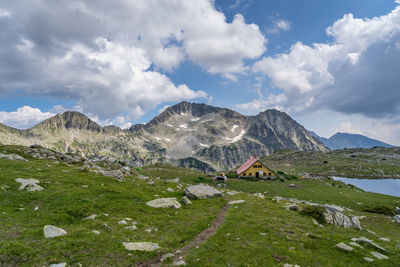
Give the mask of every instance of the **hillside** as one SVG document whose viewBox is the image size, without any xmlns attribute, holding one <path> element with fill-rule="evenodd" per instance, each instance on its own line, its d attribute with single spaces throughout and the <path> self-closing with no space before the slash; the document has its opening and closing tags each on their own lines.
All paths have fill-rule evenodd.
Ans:
<svg viewBox="0 0 400 267">
<path fill-rule="evenodd" d="M 262 159 L 266 164 L 275 170 L 283 170 L 292 173 L 308 176 L 331 176 L 354 177 L 377 178 L 400 178 L 400 148 L 389 148 L 375 147 L 377 148 L 366 149 L 358 148 L 338 150 L 323 153 L 319 152 L 309 151 L 302 152 L 298 151 L 280 151 L 275 153 Z"/>
<path fill-rule="evenodd" d="M 180 263 L 189 266 L 283 266 L 287 264 L 302 266 L 338 266 L 338 258 L 342 266 L 395 266 L 400 260 L 400 226 L 392 221 L 393 216 L 362 211 L 368 208 L 383 206 L 392 211 L 400 203 L 400 198 L 364 192 L 356 188 L 328 179 L 301 179 L 286 181 L 249 182 L 242 180 L 228 180 L 226 188 L 214 187 L 224 193 L 222 198 L 192 199 L 190 205 L 184 205 L 181 201 L 188 184 L 206 183 L 217 186 L 212 180 L 200 176 L 201 172 L 163 165 L 147 166 L 140 170 L 125 171 L 123 177 L 115 178 L 102 175 L 121 170 L 122 165 L 108 162 L 93 162 L 72 154 L 70 156 L 36 147 L 0 146 L 0 222 L 0 266 L 48 266 L 52 264 L 65 263 L 69 266 L 167 266 Z M 339 215 L 358 219 L 361 230 L 353 227 L 348 228 L 315 221 L 312 217 L 301 213 L 312 204 L 337 210 Z M 147 203 L 158 198 L 176 198 L 181 205 L 178 209 L 149 207 Z M 21 184 L 15 180 L 20 178 L 36 180 L 43 190 L 35 191 L 19 190 Z M 135 242 L 152 242 L 154 251 L 130 251 L 124 246 Z M 50 225 L 65 231 L 62 235 L 51 238 L 44 238 L 44 225 Z M 334 247 L 344 241 L 354 249 L 350 252 Z M 5 156 L 17 155 L 24 160 L 8 160 Z M 370 253 L 378 253 L 387 259 L 378 260 Z M 351 243 L 352 238 L 359 241 L 358 246 Z M 361 235 L 376 245 L 364 242 Z M 365 257 L 374 262 L 368 264 Z"/>
<path fill-rule="evenodd" d="M 0 142 L 11 145 L 27 145 L 38 144 L 44 147 L 62 152 L 74 152 L 89 158 L 105 159 L 122 162 L 132 166 L 138 166 L 157 162 L 174 164 L 180 166 L 187 166 L 190 160 L 190 166 L 203 170 L 217 170 L 231 168 L 246 161 L 252 154 L 268 155 L 281 149 L 328 151 L 322 143 L 310 135 L 308 131 L 285 113 L 275 110 L 267 110 L 255 116 L 245 116 L 230 109 L 214 107 L 204 104 L 182 102 L 168 108 L 148 123 L 135 125 L 126 131 L 114 126 L 102 127 L 81 113 L 75 112 L 67 112 L 59 114 L 44 121 L 27 130 L 17 130 L 3 125 L 0 129 Z"/>
<path fill-rule="evenodd" d="M 332 150 L 342 149 L 347 148 L 362 148 L 385 147 L 395 147 L 391 145 L 375 139 L 370 138 L 366 136 L 358 134 L 354 134 L 344 133 L 339 132 L 333 135 L 329 138 L 325 138 L 319 136 L 313 132 L 310 133 L 317 138 L 322 142 L 323 142 L 325 146 Z"/>
</svg>

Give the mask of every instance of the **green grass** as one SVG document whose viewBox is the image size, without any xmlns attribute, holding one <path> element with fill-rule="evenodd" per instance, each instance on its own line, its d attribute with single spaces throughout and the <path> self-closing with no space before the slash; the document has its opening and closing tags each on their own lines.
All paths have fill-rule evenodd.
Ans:
<svg viewBox="0 0 400 267">
<path fill-rule="evenodd" d="M 77 169 L 83 164 L 79 163 L 70 166 L 51 160 L 38 160 L 25 155 L 26 147 L 0 146 L 0 153 L 19 153 L 30 161 L 25 162 L 0 159 L 0 266 L 47 266 L 52 263 L 66 262 L 70 265 L 80 263 L 84 266 L 133 266 L 183 247 L 210 225 L 226 201 L 220 198 L 194 201 L 192 205 L 177 210 L 167 209 L 154 209 L 144 205 L 147 201 L 160 197 L 183 197 L 183 190 L 176 184 L 164 180 L 179 177 L 183 184 L 207 183 L 216 184 L 201 172 L 188 169 L 161 165 L 147 166 L 121 182 L 101 175 Z M 282 182 L 278 181 L 249 181 L 231 178 L 227 183 L 227 189 L 243 192 L 234 196 L 229 196 L 232 200 L 245 199 L 245 203 L 229 207 L 225 220 L 216 233 L 198 247 L 187 252 L 185 259 L 189 266 L 281 266 L 285 263 L 307 266 L 365 266 L 364 256 L 368 256 L 370 249 L 355 248 L 354 252 L 348 253 L 334 249 L 334 245 L 340 242 L 349 242 L 352 237 L 366 236 L 387 249 L 390 260 L 377 261 L 367 266 L 396 266 L 400 261 L 400 249 L 395 247 L 400 241 L 400 226 L 391 222 L 391 216 L 361 211 L 367 208 L 384 207 L 391 209 L 400 205 L 400 198 L 378 194 L 369 193 L 333 180 L 300 179 Z M 351 208 L 350 214 L 367 216 L 361 222 L 364 231 L 334 227 L 328 224 L 323 228 L 313 224 L 310 216 L 285 209 L 286 201 L 277 203 L 271 199 L 275 196 L 288 197 L 322 203 L 329 203 Z M 124 249 L 122 242 L 146 241 L 158 243 L 162 249 L 157 252 L 131 252 Z M 36 178 L 45 189 L 41 192 L 18 191 L 19 185 L 15 178 Z M 65 236 L 49 239 L 43 238 L 43 226 L 48 224 L 63 228 L 69 233 Z M 117 223 L 128 216 L 138 222 L 136 230 L 130 231 Z M 136 178 L 137 174 L 155 181 L 154 185 Z M 252 193 L 262 193 L 266 195 L 265 199 L 256 198 Z M 83 220 L 91 214 L 99 215 L 95 220 Z M 391 238 L 390 242 L 380 241 L 379 237 Z M 368 233 L 365 229 L 376 232 L 378 236 Z M 101 231 L 100 235 L 92 234 L 92 230 Z M 293 182 L 297 188 L 287 187 Z M 116 167 L 103 162 L 103 166 Z M 169 192 L 166 188 L 172 188 L 176 192 Z M 144 230 L 153 229 L 150 234 Z"/>
</svg>

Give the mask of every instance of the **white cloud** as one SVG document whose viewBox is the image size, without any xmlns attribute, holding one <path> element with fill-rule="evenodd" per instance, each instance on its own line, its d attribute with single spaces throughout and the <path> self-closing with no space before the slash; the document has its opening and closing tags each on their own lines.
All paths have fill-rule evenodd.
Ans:
<svg viewBox="0 0 400 267">
<path fill-rule="evenodd" d="M 277 18 L 273 19 L 272 20 L 273 25 L 271 28 L 267 29 L 267 33 L 272 34 L 277 34 L 281 32 L 282 31 L 286 31 L 290 30 L 291 26 L 291 22 L 290 21 Z"/>
<path fill-rule="evenodd" d="M 10 17 L 10 15 L 11 15 L 9 11 L 4 9 L 0 8 L 0 18 L 3 17 Z"/>
<path fill-rule="evenodd" d="M 273 108 L 282 111 L 287 111 L 283 106 L 283 105 L 287 100 L 286 96 L 282 94 L 275 95 L 271 94 L 267 97 L 267 99 L 262 98 L 254 99 L 253 101 L 246 103 L 236 105 L 237 108 L 241 111 L 247 114 L 253 114 L 261 112 L 266 110 L 267 109 L 271 109 Z"/>
<path fill-rule="evenodd" d="M 7 68 L 0 68 L 0 93 L 21 90 L 35 95 L 60 97 L 75 101 L 84 113 L 97 115 L 104 120 L 122 116 L 139 117 L 163 102 L 187 100 L 207 97 L 204 92 L 191 89 L 184 84 L 176 85 L 161 71 L 172 71 L 186 60 L 190 60 L 210 73 L 222 75 L 230 79 L 235 79 L 238 73 L 243 73 L 248 69 L 244 63 L 245 60 L 258 58 L 265 50 L 266 40 L 256 24 L 247 24 L 242 15 L 236 15 L 232 21 L 228 22 L 224 14 L 215 9 L 213 0 L 198 0 L 194 1 L 178 0 L 163 1 L 151 0 L 130 1 L 118 0 L 111 3 L 107 0 L 91 1 L 78 0 L 49 2 L 43 0 L 33 1 L 7 1 L 4 6 L 12 15 L 0 32 L 0 40 L 7 40 L 0 48 L 0 62 L 7 62 Z"/>
<path fill-rule="evenodd" d="M 55 115 L 55 113 L 47 112 L 43 112 L 37 108 L 33 108 L 29 106 L 23 106 L 12 112 L 0 111 L 0 122 L 9 126 L 20 129 L 25 129 L 30 127 L 50 117 Z"/>
<path fill-rule="evenodd" d="M 346 15 L 327 29 L 327 34 L 333 38 L 333 43 L 320 43 L 309 46 L 299 42 L 291 46 L 289 53 L 280 54 L 273 57 L 265 57 L 254 65 L 253 70 L 268 75 L 273 86 L 282 89 L 287 99 L 284 107 L 294 112 L 316 110 L 322 108 L 327 108 L 348 114 L 355 113 L 360 113 L 370 117 L 385 116 L 392 114 L 397 114 L 400 109 L 400 92 L 398 88 L 400 77 L 395 70 L 400 69 L 400 49 L 396 44 L 400 42 L 400 7 L 396 7 L 393 11 L 386 15 L 369 19 L 355 19 L 352 14 Z"/>
</svg>

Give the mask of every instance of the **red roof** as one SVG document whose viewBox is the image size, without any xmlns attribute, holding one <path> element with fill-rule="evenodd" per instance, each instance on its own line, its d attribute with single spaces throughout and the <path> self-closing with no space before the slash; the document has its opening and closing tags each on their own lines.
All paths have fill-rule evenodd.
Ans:
<svg viewBox="0 0 400 267">
<path fill-rule="evenodd" d="M 245 171 L 250 168 L 253 164 L 259 160 L 259 158 L 252 156 L 249 160 L 240 167 L 237 169 L 236 173 L 239 174 Z"/>
</svg>

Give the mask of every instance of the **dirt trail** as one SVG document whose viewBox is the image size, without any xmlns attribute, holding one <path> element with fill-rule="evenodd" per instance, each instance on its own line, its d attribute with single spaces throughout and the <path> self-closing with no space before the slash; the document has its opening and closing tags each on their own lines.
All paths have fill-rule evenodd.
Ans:
<svg viewBox="0 0 400 267">
<path fill-rule="evenodd" d="M 203 243 L 211 236 L 215 234 L 220 226 L 224 223 L 227 211 L 229 206 L 228 203 L 230 200 L 225 196 L 226 203 L 221 209 L 217 215 L 217 217 L 209 227 L 196 236 L 196 238 L 185 246 L 179 249 L 180 253 L 176 254 L 173 258 L 173 262 L 184 260 L 185 256 L 187 252 Z M 138 265 L 136 266 L 148 267 L 146 266 L 157 267 L 162 265 L 161 259 L 162 255 L 156 258 Z"/>
</svg>

